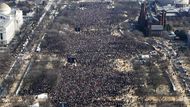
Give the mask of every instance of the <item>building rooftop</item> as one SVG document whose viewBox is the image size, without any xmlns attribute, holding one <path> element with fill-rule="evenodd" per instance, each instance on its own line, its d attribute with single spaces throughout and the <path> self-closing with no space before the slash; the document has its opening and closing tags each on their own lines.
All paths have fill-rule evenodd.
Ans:
<svg viewBox="0 0 190 107">
<path fill-rule="evenodd" d="M 0 6 L 0 13 L 3 14 L 7 15 L 11 13 L 11 8 L 5 3 L 1 3 Z"/>
</svg>

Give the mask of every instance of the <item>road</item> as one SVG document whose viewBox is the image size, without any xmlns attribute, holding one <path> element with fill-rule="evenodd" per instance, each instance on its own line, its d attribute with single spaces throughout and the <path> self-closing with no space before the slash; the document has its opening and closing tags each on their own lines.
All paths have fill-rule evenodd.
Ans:
<svg viewBox="0 0 190 107">
<path fill-rule="evenodd" d="M 173 81 L 171 81 L 174 85 L 178 94 L 179 95 L 178 100 L 183 101 L 186 106 L 187 104 L 187 107 L 190 107 L 190 100 L 188 96 L 186 95 L 185 90 L 180 81 L 178 73 L 172 68 L 174 68 L 173 65 L 175 64 L 174 61 L 176 58 L 176 54 L 173 53 L 176 53 L 174 49 L 171 48 L 167 42 L 168 41 L 163 42 L 163 40 L 161 40 L 155 39 L 155 40 L 157 43 L 158 44 L 161 46 L 161 50 L 163 51 L 160 51 L 159 48 L 158 50 L 156 46 L 153 46 L 156 50 L 161 52 L 165 55 L 163 56 L 167 56 L 171 58 L 168 58 L 170 63 L 169 64 L 168 68 L 167 73 L 171 79 Z"/>
<path fill-rule="evenodd" d="M 37 38 L 33 38 L 34 40 L 34 42 L 29 42 L 29 41 L 28 37 L 24 43 L 23 41 L 22 48 L 18 54 L 15 56 L 17 56 L 15 60 L 11 66 L 10 70 L 8 72 L 3 81 L 7 81 L 5 80 L 12 76 L 13 68 L 18 64 L 16 63 L 20 63 L 22 64 L 20 68 L 19 67 L 19 72 L 20 73 L 16 74 L 15 79 L 11 85 L 7 87 L 11 87 L 7 89 L 6 87 L 4 89 L 6 89 L 8 93 L 7 93 L 8 95 L 6 96 L 18 95 L 18 94 L 23 83 L 23 80 L 30 68 L 31 62 L 35 53 L 36 50 L 38 46 L 40 46 L 41 41 L 44 37 L 46 28 L 47 27 L 49 23 L 51 23 L 53 19 L 55 16 L 55 14 L 50 14 L 50 16 L 49 16 L 46 14 L 50 11 L 52 11 L 52 8 L 50 7 L 54 6 L 55 11 L 57 7 L 58 6 L 55 6 L 61 2 L 61 0 L 50 0 L 46 6 L 45 8 L 44 6 L 45 11 L 44 12 L 41 16 L 37 23 L 37 25 L 33 28 L 29 30 L 31 30 L 31 34 L 28 35 L 33 35 L 38 32 L 38 36 Z M 28 48 L 29 45 L 33 46 L 30 48 Z M 50 21 L 49 17 L 53 17 Z M 66 7 L 65 5 L 64 8 Z M 2 92 L 1 94 L 3 94 Z M 35 40 L 36 39 L 38 40 Z"/>
</svg>

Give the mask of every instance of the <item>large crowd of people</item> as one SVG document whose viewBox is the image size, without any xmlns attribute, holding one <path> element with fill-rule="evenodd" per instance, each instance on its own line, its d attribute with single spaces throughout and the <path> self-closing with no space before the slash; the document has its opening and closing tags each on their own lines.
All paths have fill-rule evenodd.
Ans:
<svg viewBox="0 0 190 107">
<path fill-rule="evenodd" d="M 134 34 L 130 33 L 118 38 L 111 35 L 111 30 L 112 26 L 116 25 L 122 21 L 127 20 L 122 18 L 121 11 L 106 8 L 108 4 L 101 4 L 95 3 L 96 4 L 92 4 L 88 4 L 77 6 L 73 9 L 67 9 L 60 14 L 57 19 L 60 20 L 64 12 L 71 12 L 66 15 L 73 21 L 70 26 L 74 26 L 72 24 L 79 24 L 82 30 L 80 33 L 74 33 L 68 32 L 65 34 L 59 34 L 55 36 L 59 38 L 63 38 L 54 43 L 52 43 L 56 41 L 49 42 L 49 40 L 54 40 L 54 36 L 50 35 L 51 38 L 46 38 L 48 42 L 47 48 L 51 43 L 54 47 L 61 46 L 63 47 L 58 51 L 62 51 L 64 55 L 73 54 L 76 58 L 77 66 L 71 67 L 73 65 L 68 65 L 59 69 L 60 77 L 52 93 L 51 92 L 52 100 L 56 103 L 60 102 L 65 101 L 70 105 L 79 107 L 92 106 L 116 106 L 123 103 L 122 101 L 114 101 L 106 100 L 106 97 L 113 97 L 122 94 L 121 90 L 125 87 L 128 87 L 137 83 L 141 83 L 137 77 L 141 77 L 141 74 L 135 73 L 122 73 L 114 70 L 110 60 L 121 58 L 127 59 L 129 57 L 134 53 L 140 53 L 141 51 L 145 51 L 151 48 L 139 40 L 135 40 Z M 98 98 L 105 98 L 105 101 L 99 101 Z M 93 31 L 88 28 L 99 29 Z M 60 46 L 59 42 L 64 43 Z M 89 30 L 84 31 L 82 29 L 87 29 Z M 117 24 L 112 20 L 116 21 L 117 19 Z M 82 7 L 83 9 L 79 9 Z"/>
<path fill-rule="evenodd" d="M 70 55 L 76 58 L 76 67 L 71 64 L 55 69 L 58 73 L 58 77 L 57 82 L 50 93 L 51 99 L 54 104 L 58 104 L 60 102 L 66 102 L 72 107 L 83 107 L 96 106 L 100 107 L 113 106 L 118 106 L 118 107 L 124 103 L 122 100 L 110 100 L 106 97 L 113 97 L 118 96 L 122 94 L 122 89 L 129 87 L 136 84 L 140 84 L 139 79 L 140 81 L 141 74 L 137 73 L 127 72 L 119 72 L 114 69 L 112 65 L 114 59 L 122 58 L 126 60 L 135 54 L 141 53 L 144 51 L 152 49 L 140 40 L 135 39 L 135 35 L 127 32 L 120 37 L 116 37 L 111 34 L 111 28 L 121 22 L 125 20 L 121 14 L 123 12 L 121 11 L 107 8 L 108 3 L 88 3 L 81 5 L 72 5 L 61 12 L 59 14 L 55 19 L 53 24 L 47 34 L 44 41 L 42 43 L 42 52 L 47 51 L 61 54 L 66 57 Z M 81 31 L 79 33 L 72 30 L 72 32 L 66 31 L 60 27 L 64 25 L 59 21 L 66 18 L 62 18 L 67 16 L 67 20 L 70 19 L 69 23 L 64 22 L 74 29 L 75 25 L 81 27 Z M 60 33 L 60 31 L 64 32 L 66 33 Z M 116 24 L 115 21 L 119 21 Z M 103 100 L 97 100 L 99 99 L 105 99 Z M 91 28 L 96 30 L 89 29 Z"/>
</svg>

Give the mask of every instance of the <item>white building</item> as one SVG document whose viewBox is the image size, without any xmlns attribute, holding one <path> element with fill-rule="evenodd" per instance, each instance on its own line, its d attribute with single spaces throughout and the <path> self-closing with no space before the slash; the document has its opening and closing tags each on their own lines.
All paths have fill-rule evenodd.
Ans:
<svg viewBox="0 0 190 107">
<path fill-rule="evenodd" d="M 7 4 L 3 3 L 1 3 L 0 6 L 0 43 L 1 45 L 5 45 L 9 44 L 12 39 L 17 31 L 19 31 L 19 30 L 23 23 L 23 15 L 21 10 L 17 9 L 11 9 Z"/>
<path fill-rule="evenodd" d="M 174 5 L 183 5 L 181 6 L 185 5 L 188 5 L 189 4 L 189 0 L 155 0 L 157 1 L 163 5 L 171 4 Z"/>
</svg>

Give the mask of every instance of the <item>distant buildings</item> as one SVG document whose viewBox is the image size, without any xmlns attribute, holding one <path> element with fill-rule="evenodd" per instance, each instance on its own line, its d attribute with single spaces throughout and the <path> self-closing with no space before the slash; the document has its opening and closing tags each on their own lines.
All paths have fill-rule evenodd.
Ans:
<svg viewBox="0 0 190 107">
<path fill-rule="evenodd" d="M 177 17 L 190 16 L 190 7 L 189 6 L 181 7 L 177 7 L 174 5 L 160 6 L 157 5 L 155 9 L 157 13 L 158 12 L 159 12 L 163 10 L 166 11 L 166 15 L 167 19 L 169 19 Z"/>
<path fill-rule="evenodd" d="M 156 36 L 165 35 L 167 34 L 162 31 L 172 31 L 172 27 L 168 24 L 172 24 L 170 23 L 166 24 L 166 20 L 167 21 L 169 22 L 173 20 L 180 21 L 178 20 L 182 17 L 189 17 L 190 15 L 190 6 L 189 2 L 190 0 L 147 0 L 141 4 L 141 10 L 140 15 L 138 21 L 138 28 L 147 36 Z M 172 38 L 176 35 L 171 34 L 168 36 L 172 36 Z"/>
<path fill-rule="evenodd" d="M 23 23 L 23 16 L 22 11 L 18 9 L 13 9 L 15 8 L 11 9 L 7 4 L 4 3 L 1 3 L 0 6 L 0 45 L 3 46 L 1 45 L 5 46 L 10 43 L 10 42 L 14 36 L 17 31 L 19 31 L 19 30 Z"/>
<path fill-rule="evenodd" d="M 169 5 L 167 4 L 175 5 L 179 7 L 186 6 L 189 4 L 189 0 L 154 0 L 157 2 L 163 5 Z"/>
<path fill-rule="evenodd" d="M 139 30 L 145 33 L 146 32 L 145 29 L 146 31 L 145 27 L 146 25 L 147 27 L 147 17 L 146 13 L 147 15 L 146 3 L 145 2 L 141 4 L 141 8 L 140 15 L 138 19 L 138 26 Z"/>
<path fill-rule="evenodd" d="M 149 35 L 156 35 L 160 36 L 162 34 L 162 30 L 163 31 L 166 24 L 166 13 L 167 12 L 163 11 L 158 15 L 156 16 L 150 15 L 148 18 L 148 25 L 147 23 L 148 27 L 148 31 L 147 31 Z"/>
<path fill-rule="evenodd" d="M 166 13 L 165 11 L 161 11 L 161 12 L 155 15 L 156 14 L 153 14 L 152 10 L 150 9 L 152 9 L 149 3 L 148 6 L 146 2 L 144 2 L 143 4 L 142 2 L 140 15 L 138 21 L 138 23 L 139 30 L 141 30 L 144 34 L 148 36 L 153 35 L 161 35 L 161 34 L 164 29 L 165 24 L 166 26 Z"/>
</svg>

